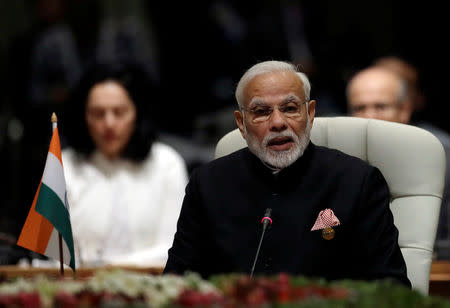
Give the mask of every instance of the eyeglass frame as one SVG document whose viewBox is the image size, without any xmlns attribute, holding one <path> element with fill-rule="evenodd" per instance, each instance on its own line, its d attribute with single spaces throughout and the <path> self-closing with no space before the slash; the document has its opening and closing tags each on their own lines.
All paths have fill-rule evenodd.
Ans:
<svg viewBox="0 0 450 308">
<path fill-rule="evenodd" d="M 257 100 L 251 103 L 257 105 L 250 108 L 245 108 L 240 106 L 239 109 L 242 113 L 247 112 L 251 115 L 253 116 L 252 122 L 260 123 L 268 121 L 272 115 L 275 109 L 276 108 L 285 118 L 289 118 L 291 119 L 296 117 L 300 117 L 302 114 L 300 107 L 304 104 L 307 104 L 312 101 L 310 100 L 305 99 L 305 100 L 301 102 L 295 101 L 297 102 L 292 102 L 296 105 L 297 109 L 297 114 L 294 114 L 290 116 L 281 110 L 279 109 L 283 106 L 291 103 L 291 100 L 296 99 L 296 96 L 290 96 L 283 102 L 275 107 L 270 106 L 263 102 L 258 100 Z M 270 110 L 270 111 L 269 115 L 264 116 L 268 118 L 255 121 L 255 114 L 253 109 L 261 106 L 266 107 Z M 306 112 L 308 112 L 308 108 L 306 105 Z"/>
</svg>

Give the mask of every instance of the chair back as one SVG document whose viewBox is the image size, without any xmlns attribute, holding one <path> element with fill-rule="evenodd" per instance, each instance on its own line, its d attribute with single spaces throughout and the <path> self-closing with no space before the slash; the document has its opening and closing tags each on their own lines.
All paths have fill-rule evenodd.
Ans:
<svg viewBox="0 0 450 308">
<path fill-rule="evenodd" d="M 372 119 L 367 119 L 352 117 L 315 117 L 311 134 L 311 139 L 314 144 L 329 147 L 363 159 L 380 170 L 388 183 L 391 195 L 391 202 L 390 207 L 394 217 L 394 222 L 399 231 L 399 244 L 407 266 L 407 274 L 413 288 L 420 291 L 424 294 L 428 294 L 430 271 L 444 185 L 446 163 L 444 149 L 440 142 L 434 135 L 423 129 L 414 126 Z M 238 129 L 235 129 L 221 138 L 217 144 L 215 154 L 215 159 L 247 146 Z"/>
</svg>

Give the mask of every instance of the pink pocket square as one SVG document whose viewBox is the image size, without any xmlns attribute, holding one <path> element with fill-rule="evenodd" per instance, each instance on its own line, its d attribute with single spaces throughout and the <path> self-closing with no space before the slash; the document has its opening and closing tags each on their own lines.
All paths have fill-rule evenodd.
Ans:
<svg viewBox="0 0 450 308">
<path fill-rule="evenodd" d="M 336 217 L 331 209 L 325 209 L 320 212 L 316 220 L 314 225 L 311 230 L 312 231 L 328 228 L 340 225 L 340 220 Z"/>
</svg>

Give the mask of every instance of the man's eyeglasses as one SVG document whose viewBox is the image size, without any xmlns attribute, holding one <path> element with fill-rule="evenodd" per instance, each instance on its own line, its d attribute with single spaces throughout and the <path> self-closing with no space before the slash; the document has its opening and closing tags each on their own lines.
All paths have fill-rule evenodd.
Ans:
<svg viewBox="0 0 450 308">
<path fill-rule="evenodd" d="M 252 122 L 257 123 L 264 122 L 270 119 L 271 115 L 273 114 L 274 108 L 268 105 L 260 103 L 258 103 L 254 106 L 249 108 L 241 108 L 241 110 L 249 113 L 251 118 Z M 306 101 L 301 103 L 299 102 L 288 102 L 281 104 L 276 107 L 283 115 L 284 117 L 289 118 L 299 118 L 302 114 L 302 106 Z"/>
</svg>

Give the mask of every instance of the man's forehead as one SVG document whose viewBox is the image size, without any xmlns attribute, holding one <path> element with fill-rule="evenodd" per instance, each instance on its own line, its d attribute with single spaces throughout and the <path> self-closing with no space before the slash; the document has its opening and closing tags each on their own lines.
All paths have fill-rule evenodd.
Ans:
<svg viewBox="0 0 450 308">
<path fill-rule="evenodd" d="M 304 98 L 303 87 L 303 83 L 298 75 L 289 71 L 278 71 L 259 75 L 253 78 L 248 84 L 244 90 L 245 100 L 247 104 L 254 101 L 265 100 L 269 98 L 285 99 L 289 96 L 294 96 L 300 100 Z"/>
<path fill-rule="evenodd" d="M 301 102 L 301 99 L 296 93 L 292 92 L 291 93 L 287 93 L 282 95 L 279 95 L 275 97 L 271 97 L 267 98 L 268 97 L 255 96 L 251 97 L 248 103 L 249 106 L 255 105 L 266 104 L 270 103 L 273 98 L 281 103 L 297 102 Z"/>
<path fill-rule="evenodd" d="M 357 88 L 356 86 L 350 94 L 350 102 L 356 101 L 368 103 L 378 101 L 396 101 L 398 96 L 398 90 L 395 86 L 391 85 L 379 84 L 374 83 L 372 84 L 366 84 L 366 86 Z"/>
<path fill-rule="evenodd" d="M 400 87 L 401 79 L 396 75 L 392 72 L 385 69 L 379 68 L 372 68 L 361 72 L 354 79 L 350 84 L 350 92 L 356 92 L 361 93 L 375 91 L 389 91 L 396 90 Z"/>
</svg>

